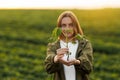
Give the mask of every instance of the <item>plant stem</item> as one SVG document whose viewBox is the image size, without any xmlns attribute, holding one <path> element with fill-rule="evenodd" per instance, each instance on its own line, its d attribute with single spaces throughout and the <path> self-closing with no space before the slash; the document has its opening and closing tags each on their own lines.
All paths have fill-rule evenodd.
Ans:
<svg viewBox="0 0 120 80">
<path fill-rule="evenodd" d="M 68 38 L 66 33 L 66 48 L 68 48 Z M 69 50 L 67 53 L 68 57 L 67 55 L 67 61 L 69 61 Z"/>
</svg>

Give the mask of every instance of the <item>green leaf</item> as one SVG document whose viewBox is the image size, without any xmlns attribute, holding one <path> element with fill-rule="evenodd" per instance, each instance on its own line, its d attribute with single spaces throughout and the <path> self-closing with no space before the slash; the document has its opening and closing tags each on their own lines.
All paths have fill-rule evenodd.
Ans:
<svg viewBox="0 0 120 80">
<path fill-rule="evenodd" d="M 78 34 L 74 37 L 77 37 L 75 38 L 81 40 L 85 39 L 85 35 L 82 35 Z"/>
<path fill-rule="evenodd" d="M 49 40 L 50 41 L 52 42 L 58 40 L 58 38 L 62 32 L 61 28 L 56 27 L 56 28 L 53 29 L 52 34 Z"/>
<path fill-rule="evenodd" d="M 61 28 L 57 28 L 56 33 L 57 38 L 58 37 L 58 35 L 59 37 L 62 32 Z"/>
<path fill-rule="evenodd" d="M 66 31 L 65 29 L 65 32 L 70 33 L 72 33 L 72 30 L 71 29 L 67 29 Z"/>
</svg>

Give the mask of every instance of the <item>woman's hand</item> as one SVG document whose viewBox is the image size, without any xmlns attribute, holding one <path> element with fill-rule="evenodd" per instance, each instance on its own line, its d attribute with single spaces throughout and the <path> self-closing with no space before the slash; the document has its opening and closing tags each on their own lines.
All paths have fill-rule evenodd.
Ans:
<svg viewBox="0 0 120 80">
<path fill-rule="evenodd" d="M 79 65 L 80 63 L 80 61 L 75 59 L 73 59 L 68 61 L 62 60 L 64 59 L 59 59 L 59 63 L 60 61 L 63 65 L 64 64 L 68 66 L 75 65 Z"/>
<path fill-rule="evenodd" d="M 65 55 L 68 51 L 68 48 L 61 48 L 56 50 L 57 54 L 54 58 L 54 62 L 57 63 L 55 62 L 59 62 L 68 66 L 76 64 L 80 64 L 80 61 L 75 59 L 69 60 L 70 61 L 63 60 L 64 53 Z"/>
<path fill-rule="evenodd" d="M 80 63 L 80 61 L 76 59 L 73 59 L 69 61 L 69 64 L 72 65 L 79 65 Z"/>
<path fill-rule="evenodd" d="M 68 52 L 68 48 L 61 48 L 56 50 L 57 54 L 54 58 L 54 61 L 55 63 L 59 61 L 64 62 L 62 61 L 64 60 L 61 61 L 62 57 L 63 59 L 64 54 L 66 54 Z"/>
</svg>

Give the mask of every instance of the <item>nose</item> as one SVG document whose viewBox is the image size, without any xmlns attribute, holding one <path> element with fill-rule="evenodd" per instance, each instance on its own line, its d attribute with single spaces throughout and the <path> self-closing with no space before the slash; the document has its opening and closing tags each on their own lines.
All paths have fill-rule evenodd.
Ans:
<svg viewBox="0 0 120 80">
<path fill-rule="evenodd" d="M 69 28 L 69 25 L 66 25 L 66 28 Z"/>
<path fill-rule="evenodd" d="M 65 30 L 69 30 L 69 26 L 66 26 Z"/>
</svg>

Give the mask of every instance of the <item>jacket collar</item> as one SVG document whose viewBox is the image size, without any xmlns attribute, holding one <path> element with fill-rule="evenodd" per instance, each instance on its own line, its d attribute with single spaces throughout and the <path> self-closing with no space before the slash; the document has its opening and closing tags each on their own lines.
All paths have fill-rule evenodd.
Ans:
<svg viewBox="0 0 120 80">
<path fill-rule="evenodd" d="M 86 44 L 87 40 L 78 40 L 78 46 L 77 53 L 78 53 L 83 49 Z M 55 42 L 57 50 L 59 47 L 60 49 L 60 41 L 59 40 Z"/>
<path fill-rule="evenodd" d="M 86 40 L 79 40 L 78 49 L 77 48 L 77 53 L 83 49 L 86 43 Z"/>
</svg>

